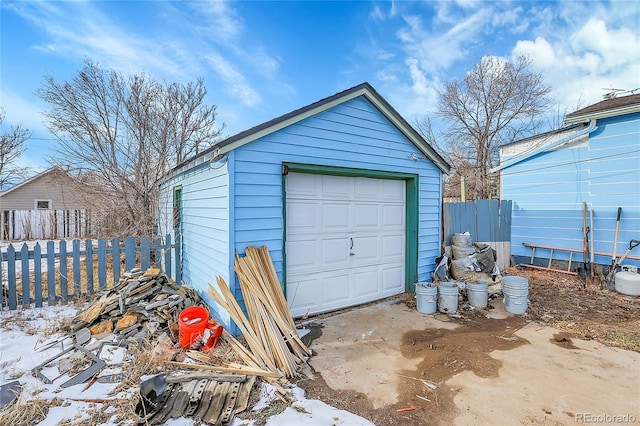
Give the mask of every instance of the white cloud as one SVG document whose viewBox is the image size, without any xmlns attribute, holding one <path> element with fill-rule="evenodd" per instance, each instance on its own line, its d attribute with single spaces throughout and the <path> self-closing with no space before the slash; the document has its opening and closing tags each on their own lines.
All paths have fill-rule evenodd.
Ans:
<svg viewBox="0 0 640 426">
<path fill-rule="evenodd" d="M 240 99 L 242 103 L 248 106 L 254 106 L 261 102 L 260 95 L 247 84 L 243 75 L 228 61 L 218 54 L 210 53 L 205 58 L 210 67 L 215 70 L 226 83 L 225 87 L 227 92 Z"/>
</svg>

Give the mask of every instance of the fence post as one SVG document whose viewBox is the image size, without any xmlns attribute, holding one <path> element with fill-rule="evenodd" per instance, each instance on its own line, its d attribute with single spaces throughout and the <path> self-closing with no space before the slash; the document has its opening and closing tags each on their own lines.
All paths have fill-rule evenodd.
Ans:
<svg viewBox="0 0 640 426">
<path fill-rule="evenodd" d="M 68 301 L 68 279 L 67 275 L 68 271 L 67 264 L 67 260 L 66 241 L 62 239 L 59 243 L 59 256 L 60 262 L 59 266 L 60 282 L 60 289 L 61 293 L 62 303 L 66 305 Z"/>
<path fill-rule="evenodd" d="M 29 256 L 29 252 L 28 247 L 26 243 L 24 243 L 20 252 L 21 260 L 21 265 L 22 269 L 21 273 L 22 277 L 22 303 L 24 307 L 30 304 L 30 291 Z"/>
<path fill-rule="evenodd" d="M 42 307 L 43 305 L 42 289 L 41 252 L 41 247 L 39 242 L 35 244 L 33 252 L 34 254 L 34 283 L 35 307 Z"/>
<path fill-rule="evenodd" d="M 55 283 L 56 279 L 55 274 L 55 245 L 53 241 L 47 241 L 47 279 L 48 297 L 48 301 L 49 305 L 54 305 L 57 303 Z"/>
<path fill-rule="evenodd" d="M 180 234 L 176 234 L 175 248 L 175 252 L 174 250 L 175 258 L 174 260 L 175 264 L 175 277 L 176 275 L 175 281 L 177 285 L 181 285 L 181 259 L 180 261 L 181 251 L 180 243 L 181 241 Z"/>
</svg>

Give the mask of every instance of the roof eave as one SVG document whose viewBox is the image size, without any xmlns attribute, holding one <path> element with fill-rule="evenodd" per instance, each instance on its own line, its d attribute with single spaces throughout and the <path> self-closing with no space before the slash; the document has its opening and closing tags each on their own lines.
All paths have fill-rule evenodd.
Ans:
<svg viewBox="0 0 640 426">
<path fill-rule="evenodd" d="M 584 122 L 593 119 L 600 119 L 623 115 L 640 112 L 640 104 L 636 104 L 622 107 L 599 111 L 591 112 L 584 113 L 572 116 L 571 114 L 567 115 L 564 121 L 565 124 Z"/>
</svg>

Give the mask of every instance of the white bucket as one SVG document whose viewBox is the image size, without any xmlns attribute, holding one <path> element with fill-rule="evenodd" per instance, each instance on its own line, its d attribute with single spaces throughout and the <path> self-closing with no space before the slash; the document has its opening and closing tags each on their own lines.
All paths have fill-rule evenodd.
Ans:
<svg viewBox="0 0 640 426">
<path fill-rule="evenodd" d="M 437 293 L 437 287 L 431 283 L 416 283 L 415 292 L 416 290 L 417 310 L 422 313 L 431 314 L 436 313 Z"/>
<path fill-rule="evenodd" d="M 438 287 L 438 308 L 440 312 L 445 313 L 451 313 L 456 311 L 458 306 L 458 286 L 453 282 L 441 282 Z"/>
<path fill-rule="evenodd" d="M 471 283 L 466 283 L 467 294 L 467 298 L 470 305 L 475 307 L 479 307 L 483 308 L 487 306 L 488 300 L 488 282 L 481 280 L 477 284 Z"/>
<path fill-rule="evenodd" d="M 525 277 L 511 276 L 505 276 L 503 279 L 503 284 L 504 306 L 506 311 L 515 314 L 522 314 L 527 310 L 528 302 L 528 281 Z"/>
</svg>

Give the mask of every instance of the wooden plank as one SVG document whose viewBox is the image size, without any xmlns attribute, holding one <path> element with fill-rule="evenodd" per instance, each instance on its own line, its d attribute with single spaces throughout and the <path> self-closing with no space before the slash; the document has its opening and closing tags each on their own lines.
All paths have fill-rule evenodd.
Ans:
<svg viewBox="0 0 640 426">
<path fill-rule="evenodd" d="M 494 241 L 491 231 L 491 225 L 492 219 L 490 209 L 490 200 L 477 200 L 472 203 L 475 209 L 475 219 L 474 224 L 475 230 L 471 230 L 473 241 Z"/>
<path fill-rule="evenodd" d="M 130 271 L 132 269 L 136 267 L 136 237 L 130 236 L 125 238 L 125 249 L 124 247 L 125 255 L 125 267 L 126 271 Z"/>
<path fill-rule="evenodd" d="M 72 242 L 73 276 L 74 290 L 74 296 L 77 297 L 81 296 L 82 292 L 81 285 L 81 276 L 80 257 L 81 253 L 80 246 L 80 240 L 74 239 Z"/>
<path fill-rule="evenodd" d="M 51 306 L 57 303 L 55 283 L 56 279 L 55 266 L 55 243 L 52 241 L 47 241 L 47 278 L 48 300 L 48 304 Z"/>
<path fill-rule="evenodd" d="M 28 245 L 24 243 L 20 251 L 21 260 L 21 264 L 22 290 L 22 305 L 27 307 L 30 303 L 30 281 L 29 254 Z"/>
<path fill-rule="evenodd" d="M 34 247 L 34 289 L 35 307 L 43 307 L 42 282 L 42 266 L 41 262 L 42 258 L 41 253 L 41 247 L 39 243 L 36 243 Z"/>
<path fill-rule="evenodd" d="M 67 304 L 68 300 L 68 280 L 67 275 L 68 271 L 67 262 L 67 258 L 66 241 L 62 240 L 59 243 L 59 258 L 60 262 L 59 267 L 59 276 L 60 288 L 61 292 L 62 304 Z"/>
<path fill-rule="evenodd" d="M 85 239 L 85 261 L 87 280 L 87 290 L 89 294 L 94 294 L 94 280 L 93 257 L 93 244 L 91 239 Z"/>
<path fill-rule="evenodd" d="M 98 258 L 98 285 L 100 290 L 105 289 L 107 284 L 107 240 L 103 238 L 98 240 L 98 252 L 97 250 Z"/>
<path fill-rule="evenodd" d="M 15 250 L 12 244 L 10 244 L 7 250 L 7 263 L 8 285 L 8 293 L 9 309 L 13 310 L 17 309 L 17 284 L 15 262 L 16 258 L 15 254 Z"/>
</svg>

